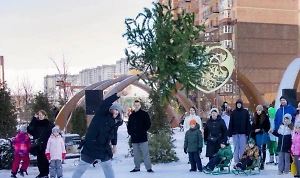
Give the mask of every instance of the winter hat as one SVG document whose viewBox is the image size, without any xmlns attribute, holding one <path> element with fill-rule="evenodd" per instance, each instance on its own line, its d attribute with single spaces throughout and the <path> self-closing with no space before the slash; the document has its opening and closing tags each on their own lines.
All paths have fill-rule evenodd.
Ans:
<svg viewBox="0 0 300 178">
<path fill-rule="evenodd" d="M 257 105 L 256 110 L 257 111 L 258 110 L 263 111 L 263 106 L 261 105 Z"/>
<path fill-rule="evenodd" d="M 110 105 L 112 106 L 108 109 L 113 110 L 117 110 L 118 111 L 120 116 L 122 115 L 122 111 L 123 111 L 122 107 L 118 104 L 112 104 L 114 105 Z"/>
<path fill-rule="evenodd" d="M 190 120 L 189 124 L 192 125 L 196 125 L 196 121 L 197 120 L 193 119 L 191 120 Z"/>
<path fill-rule="evenodd" d="M 220 144 L 222 144 L 228 146 L 228 140 L 227 139 L 223 139 L 223 141 L 222 139 Z"/>
<path fill-rule="evenodd" d="M 288 114 L 288 113 L 284 115 L 282 123 L 283 122 L 284 124 L 284 119 L 287 118 L 289 119 L 288 125 L 289 123 L 290 125 L 292 118 L 291 114 Z"/>
<path fill-rule="evenodd" d="M 250 143 L 255 144 L 255 140 L 252 138 L 251 137 L 248 141 L 248 144 L 252 144 Z"/>
<path fill-rule="evenodd" d="M 239 104 L 243 104 L 243 103 L 242 99 L 237 99 L 236 104 L 241 103 Z"/>
<path fill-rule="evenodd" d="M 281 95 L 280 100 L 283 99 L 287 100 L 285 96 L 282 96 Z"/>
<path fill-rule="evenodd" d="M 20 132 L 27 132 L 27 126 L 23 125 L 20 127 Z"/>
<path fill-rule="evenodd" d="M 219 114 L 219 112 L 218 108 L 212 108 L 210 111 L 210 113 L 215 112 L 218 114 Z"/>
<path fill-rule="evenodd" d="M 269 118 L 272 119 L 274 119 L 275 118 L 276 110 L 275 108 L 271 107 L 268 109 Z"/>
<path fill-rule="evenodd" d="M 56 131 L 56 133 L 60 131 L 59 126 L 57 124 L 56 126 L 52 128 L 52 133 L 55 133 Z"/>
</svg>

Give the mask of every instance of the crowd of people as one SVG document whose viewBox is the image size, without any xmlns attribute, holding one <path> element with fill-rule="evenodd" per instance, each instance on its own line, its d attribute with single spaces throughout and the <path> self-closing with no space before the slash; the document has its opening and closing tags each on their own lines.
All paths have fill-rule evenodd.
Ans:
<svg viewBox="0 0 300 178">
<path fill-rule="evenodd" d="M 190 166 L 190 171 L 213 171 L 218 164 L 226 165 L 230 164 L 233 158 L 234 163 L 233 167 L 237 170 L 244 170 L 248 167 L 256 162 L 260 163 L 259 170 L 264 170 L 264 164 L 273 164 L 278 165 L 278 175 L 289 173 L 292 159 L 296 166 L 296 172 L 295 177 L 300 177 L 300 112 L 299 114 L 300 102 L 297 109 L 290 105 L 284 96 L 280 98 L 281 105 L 277 110 L 267 105 L 258 105 L 255 112 L 252 117 L 245 108 L 242 100 L 238 99 L 235 104 L 235 109 L 229 112 L 226 102 L 223 104 L 220 113 L 218 108 L 213 107 L 210 111 L 210 117 L 204 125 L 201 118 L 196 115 L 196 107 L 191 107 L 182 124 L 185 133 L 184 144 L 184 153 L 188 154 Z M 14 149 L 14 159 L 11 173 L 11 177 L 15 178 L 18 172 L 22 176 L 27 173 L 27 169 L 30 161 L 28 153 L 37 156 L 39 174 L 36 178 L 56 178 L 63 178 L 62 163 L 66 156 L 65 144 L 59 128 L 47 119 L 47 113 L 41 109 L 37 114 L 34 115 L 28 127 L 22 126 L 12 142 Z M 106 178 L 115 178 L 111 160 L 116 151 L 118 127 L 123 124 L 122 115 L 122 106 L 113 103 L 120 97 L 126 95 L 126 92 L 119 92 L 103 100 L 98 110 L 94 116 L 90 124 L 81 148 L 81 159 L 74 171 L 72 178 L 80 178 L 86 171 L 89 165 L 98 163 L 101 160 L 101 166 Z M 149 152 L 147 132 L 151 126 L 151 120 L 148 113 L 141 109 L 141 103 L 138 101 L 134 101 L 134 109 L 129 116 L 127 127 L 128 133 L 131 137 L 133 147 L 134 159 L 134 167 L 130 172 L 140 172 L 140 164 L 141 164 L 139 151 L 141 150 L 144 163 L 147 172 L 153 173 Z M 200 157 L 204 146 L 206 149 L 206 156 L 210 161 L 203 167 Z M 266 163 L 267 148 L 270 155 L 270 160 Z M 229 142 L 230 137 L 233 141 L 232 147 Z M 29 135 L 33 136 L 33 142 L 30 141 Z M 19 168 L 21 160 L 23 165 Z"/>
<path fill-rule="evenodd" d="M 291 162 L 294 162 L 296 170 L 294 177 L 300 177 L 300 162 L 299 158 L 300 152 L 300 102 L 297 109 L 290 105 L 284 95 L 280 99 L 281 106 L 276 110 L 267 103 L 256 106 L 256 112 L 251 116 L 248 110 L 244 108 L 242 99 L 236 101 L 234 110 L 228 110 L 226 101 L 221 108 L 222 113 L 220 113 L 218 108 L 211 108 L 209 118 L 202 128 L 201 118 L 199 122 L 199 117 L 195 115 L 195 108 L 190 107 L 190 114 L 181 122 L 185 131 L 184 152 L 189 154 L 189 161 L 191 165 L 190 171 L 196 171 L 196 167 L 200 171 L 213 171 L 218 164 L 227 165 L 233 160 L 233 168 L 240 171 L 246 170 L 251 165 L 258 163 L 260 170 L 265 170 L 265 164 L 273 164 L 278 166 L 278 175 L 290 173 Z M 206 146 L 206 156 L 209 160 L 208 164 L 202 167 L 200 156 L 203 146 L 202 139 Z M 267 150 L 268 149 L 270 161 L 266 162 Z M 228 141 L 231 137 L 233 141 L 233 149 Z"/>
</svg>

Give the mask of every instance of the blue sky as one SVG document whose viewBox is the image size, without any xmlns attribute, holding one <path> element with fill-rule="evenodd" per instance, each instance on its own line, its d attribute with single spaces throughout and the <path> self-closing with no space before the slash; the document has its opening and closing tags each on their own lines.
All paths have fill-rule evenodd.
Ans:
<svg viewBox="0 0 300 178">
<path fill-rule="evenodd" d="M 16 84 L 16 77 L 20 80 L 25 77 L 29 77 L 36 90 L 42 89 L 44 75 L 56 73 L 55 67 L 49 58 L 51 55 L 59 64 L 64 53 L 69 62 L 70 72 L 75 73 L 84 68 L 94 67 L 104 64 L 114 64 L 116 60 L 124 57 L 124 48 L 127 46 L 126 39 L 121 37 L 125 30 L 124 19 L 130 17 L 134 17 L 146 7 L 152 7 L 151 2 L 156 0 L 26 0 L 22 1 L 14 0 L 0 0 L 0 54 L 5 57 L 6 80 L 12 89 Z"/>
</svg>

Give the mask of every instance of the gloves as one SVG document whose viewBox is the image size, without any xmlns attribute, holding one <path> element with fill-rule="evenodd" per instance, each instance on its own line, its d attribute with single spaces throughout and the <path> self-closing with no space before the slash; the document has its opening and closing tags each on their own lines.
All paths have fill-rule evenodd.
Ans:
<svg viewBox="0 0 300 178">
<path fill-rule="evenodd" d="M 202 147 L 199 147 L 199 153 L 202 153 Z"/>
<path fill-rule="evenodd" d="M 187 148 L 184 148 L 184 153 L 187 154 Z"/>
<path fill-rule="evenodd" d="M 66 157 L 66 153 L 62 153 L 62 158 L 64 161 Z"/>
<path fill-rule="evenodd" d="M 50 153 L 46 153 L 46 157 L 49 162 L 50 158 L 51 160 Z"/>
</svg>

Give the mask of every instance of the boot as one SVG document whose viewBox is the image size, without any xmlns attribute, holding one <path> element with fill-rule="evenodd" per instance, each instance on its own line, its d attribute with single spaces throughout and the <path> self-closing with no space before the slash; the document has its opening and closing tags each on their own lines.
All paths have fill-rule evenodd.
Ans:
<svg viewBox="0 0 300 178">
<path fill-rule="evenodd" d="M 269 164 L 273 164 L 274 162 L 274 155 L 270 155 L 270 159 L 269 162 L 265 163 L 268 165 Z"/>
<path fill-rule="evenodd" d="M 11 178 L 17 178 L 16 175 L 17 174 L 13 174 L 12 173 Z"/>
<path fill-rule="evenodd" d="M 275 165 L 278 165 L 279 157 L 277 154 L 275 157 L 275 162 L 276 160 Z"/>
</svg>

